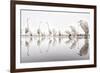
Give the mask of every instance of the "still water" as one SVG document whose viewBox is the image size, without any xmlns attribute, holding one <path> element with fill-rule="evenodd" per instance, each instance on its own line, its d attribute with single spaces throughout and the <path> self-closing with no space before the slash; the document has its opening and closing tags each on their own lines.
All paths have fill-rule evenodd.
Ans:
<svg viewBox="0 0 100 73">
<path fill-rule="evenodd" d="M 45 62 L 60 61 L 65 61 L 80 60 L 85 60 L 89 59 L 89 45 L 88 43 L 89 39 L 82 38 L 76 39 L 70 39 L 67 37 L 48 37 L 50 36 L 45 37 L 41 36 L 43 37 L 35 36 L 21 36 L 21 47 L 20 51 L 21 49 L 20 55 L 21 53 L 21 58 L 20 62 L 23 63 L 39 62 Z"/>
</svg>

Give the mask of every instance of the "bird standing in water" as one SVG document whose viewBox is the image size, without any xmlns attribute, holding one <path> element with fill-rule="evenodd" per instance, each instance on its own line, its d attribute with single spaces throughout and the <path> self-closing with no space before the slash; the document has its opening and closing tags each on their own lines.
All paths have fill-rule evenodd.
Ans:
<svg viewBox="0 0 100 73">
<path fill-rule="evenodd" d="M 25 29 L 25 33 L 26 35 L 29 31 L 29 22 L 28 24 L 29 20 L 27 17 L 27 25 Z"/>
</svg>

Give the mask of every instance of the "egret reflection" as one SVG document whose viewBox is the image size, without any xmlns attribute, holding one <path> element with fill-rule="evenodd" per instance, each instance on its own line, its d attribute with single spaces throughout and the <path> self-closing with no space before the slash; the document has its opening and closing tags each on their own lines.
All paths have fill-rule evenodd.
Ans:
<svg viewBox="0 0 100 73">
<path fill-rule="evenodd" d="M 39 27 L 36 32 L 36 34 L 33 34 L 31 30 L 29 29 L 29 25 L 27 29 L 25 27 L 25 33 L 24 35 L 20 35 L 22 36 L 21 39 L 23 45 L 21 46 L 25 48 L 24 49 L 22 48 L 23 51 L 22 52 L 24 55 L 28 55 L 24 57 L 27 58 L 25 57 L 29 58 L 31 62 L 39 62 L 44 61 L 42 62 L 49 61 L 56 61 L 73 60 L 79 60 L 88 59 L 89 54 L 88 56 L 89 51 L 88 53 L 89 47 L 89 31 L 87 22 L 85 22 L 81 20 L 79 21 L 81 29 L 85 32 L 83 33 L 78 33 L 74 27 L 75 26 L 69 26 L 69 27 L 71 31 L 68 31 L 66 30 L 63 32 L 60 30 L 51 29 L 48 22 L 46 23 L 48 28 L 48 32 L 47 33 L 42 31 L 41 32 L 40 24 Z M 27 51 L 25 52 L 24 52 L 25 49 Z M 41 58 L 42 56 L 42 60 L 40 60 Z M 58 57 L 53 57 L 56 56 Z M 23 55 L 23 54 L 20 54 L 22 55 Z M 33 59 L 34 58 L 36 59 Z M 25 63 L 25 60 L 24 61 Z"/>
</svg>

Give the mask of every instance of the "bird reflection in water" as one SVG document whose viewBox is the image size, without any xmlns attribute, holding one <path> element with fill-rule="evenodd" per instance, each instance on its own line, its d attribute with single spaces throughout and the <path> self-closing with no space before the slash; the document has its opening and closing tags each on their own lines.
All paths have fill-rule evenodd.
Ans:
<svg viewBox="0 0 100 73">
<path fill-rule="evenodd" d="M 25 41 L 25 43 L 27 50 L 27 56 L 29 56 L 29 42 L 27 41 Z"/>
<path fill-rule="evenodd" d="M 88 39 L 85 39 L 84 45 L 82 47 L 79 54 L 81 56 L 87 55 L 89 46 Z"/>
<path fill-rule="evenodd" d="M 50 48 L 50 45 L 54 46 L 53 47 L 57 44 L 59 44 L 60 45 L 63 41 L 66 45 L 70 43 L 71 43 L 70 48 L 70 49 L 74 49 L 77 45 L 79 40 L 83 39 L 86 40 L 82 42 L 84 42 L 84 44 L 79 50 L 79 54 L 77 55 L 82 56 L 87 55 L 89 46 L 89 42 L 88 44 L 89 40 L 89 37 L 88 39 L 89 35 L 89 30 L 87 22 L 85 22 L 82 20 L 79 21 L 80 25 L 80 26 L 83 30 L 85 34 L 77 34 L 77 32 L 73 26 L 70 26 L 71 31 L 65 31 L 66 34 L 62 34 L 60 31 L 57 33 L 54 28 L 53 31 L 50 30 L 49 25 L 47 22 L 48 26 L 48 30 L 49 34 L 47 36 L 45 33 L 41 32 L 40 28 L 40 24 L 38 30 L 37 31 L 37 35 L 33 35 L 32 32 L 29 31 L 29 25 L 27 29 L 25 29 L 25 34 L 29 34 L 25 37 L 29 38 L 28 42 L 26 39 L 25 44 L 25 45 L 27 49 L 27 56 L 31 55 L 29 53 L 29 49 L 32 44 L 31 43 L 31 42 L 35 42 L 36 39 L 37 43 L 36 41 L 38 47 L 41 47 L 41 44 L 46 40 L 48 44 L 48 47 L 46 51 L 43 52 L 49 52 Z M 40 53 L 43 53 L 42 49 L 40 49 Z"/>
<path fill-rule="evenodd" d="M 49 52 L 50 46 L 54 46 L 53 47 L 57 44 L 59 44 L 59 45 L 64 42 L 65 42 L 66 47 L 67 49 L 67 44 L 71 43 L 70 48 L 70 49 L 74 49 L 77 45 L 78 43 L 79 45 L 78 41 L 84 39 L 83 43 L 84 41 L 84 45 L 80 48 L 79 53 L 80 56 L 83 56 L 87 54 L 88 52 L 88 48 L 89 44 L 88 41 L 90 40 L 83 38 L 77 39 L 79 38 L 75 39 L 72 39 L 60 37 L 54 37 L 56 38 L 52 37 L 50 38 L 44 37 L 40 37 L 42 38 L 38 37 L 37 40 L 37 45 L 39 47 L 41 47 L 41 45 L 45 40 L 49 42 L 46 43 L 48 43 L 48 47 L 46 51 L 44 51 L 45 52 Z M 32 44 L 31 43 L 31 42 L 35 42 L 36 41 L 33 41 L 37 39 L 34 39 L 33 35 L 32 37 L 26 37 L 29 38 L 29 41 L 26 40 L 25 43 L 25 45 L 27 49 L 27 54 L 29 57 L 29 49 Z M 43 52 L 43 49 L 40 49 L 40 53 L 44 53 Z M 62 39 L 63 39 L 63 40 L 62 41 Z M 68 39 L 68 40 L 67 41 L 67 39 Z"/>
</svg>

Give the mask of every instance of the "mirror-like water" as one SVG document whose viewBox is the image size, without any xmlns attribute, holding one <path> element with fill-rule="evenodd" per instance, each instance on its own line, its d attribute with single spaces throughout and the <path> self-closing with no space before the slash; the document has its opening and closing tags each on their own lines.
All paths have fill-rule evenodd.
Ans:
<svg viewBox="0 0 100 73">
<path fill-rule="evenodd" d="M 69 39 L 68 37 L 62 36 L 59 37 L 59 36 L 52 37 L 51 35 L 51 37 L 47 36 L 21 36 L 21 46 L 22 44 L 21 49 L 21 63 L 39 62 L 44 62 L 59 61 L 65 61 L 80 60 L 84 60 L 89 59 L 89 45 L 88 43 L 89 39 L 82 38 L 76 39 Z"/>
</svg>

